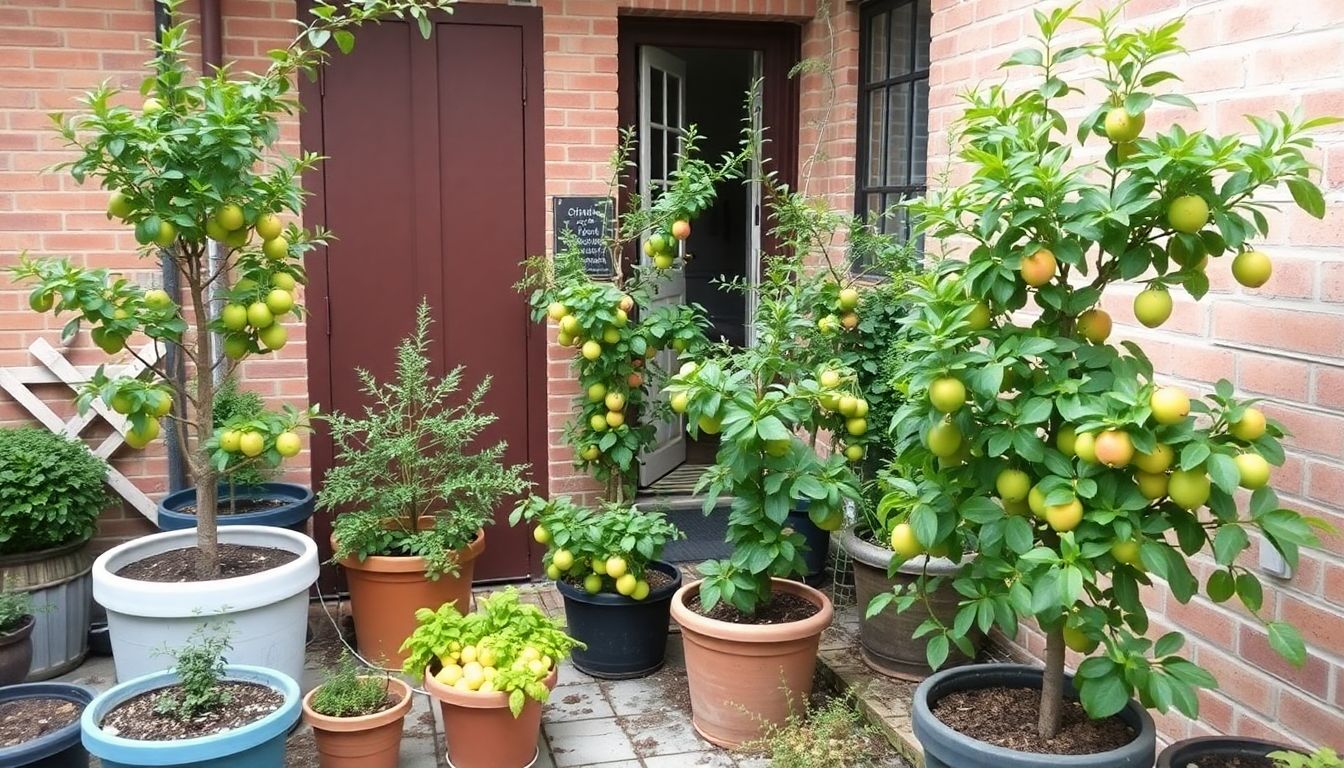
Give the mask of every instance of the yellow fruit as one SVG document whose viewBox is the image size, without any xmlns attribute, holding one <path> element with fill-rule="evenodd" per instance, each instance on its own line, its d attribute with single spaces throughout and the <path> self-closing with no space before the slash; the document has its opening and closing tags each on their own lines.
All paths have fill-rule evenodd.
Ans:
<svg viewBox="0 0 1344 768">
<path fill-rule="evenodd" d="M 1050 527 L 1057 532 L 1065 532 L 1074 530 L 1081 523 L 1083 516 L 1083 507 L 1080 501 L 1076 498 L 1062 505 L 1047 506 L 1045 510 L 1045 518 Z"/>
<path fill-rule="evenodd" d="M 1026 499 L 1031 488 L 1031 481 L 1026 472 L 1015 469 L 1003 469 L 996 478 L 996 489 L 1000 498 L 1007 502 L 1020 502 Z"/>
<path fill-rule="evenodd" d="M 246 314 L 247 322 L 253 327 L 259 329 L 263 329 L 272 325 L 274 321 L 273 314 L 267 305 L 263 302 L 258 301 L 249 305 L 246 310 Z"/>
<path fill-rule="evenodd" d="M 546 573 L 548 578 L 552 580 L 559 580 L 563 574 L 562 570 L 556 565 L 552 564 L 552 565 L 547 566 Z"/>
<path fill-rule="evenodd" d="M 254 431 L 247 431 L 241 434 L 239 445 L 240 451 L 247 457 L 252 458 L 261 455 L 265 448 L 265 441 L 264 437 L 261 433 Z"/>
<path fill-rule="evenodd" d="M 930 429 L 927 440 L 930 451 L 936 456 L 944 458 L 950 458 L 956 454 L 962 443 L 962 435 L 958 427 L 950 421 L 942 421 Z"/>
<path fill-rule="evenodd" d="M 498 655 L 496 650 L 489 646 L 478 647 L 478 661 L 485 671 L 487 678 L 493 677 L 493 668 L 496 664 L 498 660 Z"/>
<path fill-rule="evenodd" d="M 279 236 L 264 241 L 262 248 L 263 254 L 267 257 L 275 261 L 279 261 L 283 260 L 288 256 L 289 250 L 289 241 L 283 236 Z"/>
<path fill-rule="evenodd" d="M 477 663 L 479 650 L 475 645 L 465 645 L 460 652 L 460 657 L 465 669 L 468 664 Z"/>
<path fill-rule="evenodd" d="M 841 310 L 846 311 L 851 311 L 856 309 L 859 305 L 861 296 L 855 288 L 845 288 L 840 291 L 838 305 Z"/>
<path fill-rule="evenodd" d="M 1133 305 L 1134 316 L 1147 328 L 1156 328 L 1160 326 L 1171 316 L 1173 309 L 1173 300 L 1170 293 L 1163 289 L 1147 289 L 1136 295 Z"/>
<path fill-rule="evenodd" d="M 1049 249 L 1040 248 L 1032 254 L 1023 258 L 1020 270 L 1021 276 L 1026 284 L 1033 287 L 1041 287 L 1048 283 L 1054 277 L 1057 267 L 1057 261 L 1054 255 Z"/>
<path fill-rule="evenodd" d="M 587 396 L 590 402 L 596 403 L 603 401 L 607 394 L 607 388 L 603 383 L 598 382 L 589 386 L 587 390 Z"/>
<path fill-rule="evenodd" d="M 605 415 L 605 420 L 608 426 L 613 429 L 622 426 L 625 422 L 625 416 L 623 412 L 617 411 L 608 411 Z"/>
<path fill-rule="evenodd" d="M 1125 143 L 1134 141 L 1142 133 L 1146 120 L 1145 114 L 1141 112 L 1136 115 L 1131 115 L 1124 107 L 1114 107 L 1107 112 L 1104 123 L 1104 129 L 1108 139 L 1116 143 Z"/>
<path fill-rule="evenodd" d="M 133 427 L 126 432 L 124 436 L 125 442 L 133 448 L 139 449 L 143 448 L 156 438 L 160 432 L 160 426 L 158 421 L 151 419 L 146 421 L 143 430 L 138 430 Z"/>
<path fill-rule="evenodd" d="M 822 317 L 817 321 L 818 331 L 824 335 L 829 335 L 835 332 L 839 327 L 839 319 L 834 315 L 829 314 Z"/>
<path fill-rule="evenodd" d="M 572 315 L 565 315 L 559 322 L 559 328 L 561 332 L 573 337 L 580 336 L 581 328 L 578 318 Z"/>
<path fill-rule="evenodd" d="M 298 454 L 302 448 L 302 442 L 298 435 L 292 431 L 286 430 L 277 436 L 275 440 L 275 447 L 277 452 L 283 457 L 289 458 Z"/>
<path fill-rule="evenodd" d="M 29 305 L 32 310 L 39 313 L 45 313 L 53 308 L 55 300 L 53 293 L 44 292 L 29 295 Z"/>
<path fill-rule="evenodd" d="M 869 405 L 866 400 L 857 397 L 852 416 L 859 418 L 865 418 L 869 411 Z"/>
<path fill-rule="evenodd" d="M 601 355 L 602 351 L 602 347 L 597 341 L 589 340 L 582 345 L 581 354 L 586 360 L 593 361 L 597 360 Z"/>
<path fill-rule="evenodd" d="M 1272 262 L 1267 255 L 1259 251 L 1245 251 L 1236 256 L 1232 265 L 1232 273 L 1237 282 L 1246 287 L 1255 288 L 1263 286 L 1269 279 L 1272 273 Z"/>
<path fill-rule="evenodd" d="M 718 434 L 721 428 L 721 423 L 719 419 L 708 416 L 703 416 L 698 419 L 697 425 L 700 431 L 706 434 Z"/>
<path fill-rule="evenodd" d="M 819 528 L 824 531 L 835 531 L 841 528 L 845 521 L 843 509 L 835 508 L 830 510 L 820 517 L 810 515 L 813 523 Z"/>
<path fill-rule="evenodd" d="M 1030 489 L 1027 499 L 1028 508 L 1037 517 L 1044 518 L 1046 507 L 1045 500 L 1046 496 L 1038 484 Z"/>
<path fill-rule="evenodd" d="M 223 307 L 220 317 L 222 324 L 228 329 L 237 331 L 242 329 L 248 324 L 248 312 L 247 308 L 240 304 L 228 304 Z"/>
<path fill-rule="evenodd" d="M 265 301 L 266 306 L 271 312 L 273 316 L 280 316 L 290 311 L 294 305 L 294 300 L 292 295 L 287 291 L 278 288 L 270 291 L 267 295 Z"/>
<path fill-rule="evenodd" d="M 1122 468 L 1126 466 L 1132 461 L 1134 454 L 1134 447 L 1128 433 L 1118 430 L 1106 430 L 1097 435 L 1094 442 L 1094 452 L 1098 461 L 1104 465 L 1113 468 Z"/>
<path fill-rule="evenodd" d="M 1268 484 L 1271 471 L 1270 464 L 1260 455 L 1253 453 L 1243 453 L 1235 457 L 1235 461 L 1239 474 L 1239 483 L 1244 489 L 1255 490 L 1261 488 Z"/>
<path fill-rule="evenodd" d="M 287 332 L 284 326 L 277 324 L 273 324 L 258 331 L 257 335 L 262 344 L 269 350 L 278 350 L 284 347 L 287 342 Z"/>
<path fill-rule="evenodd" d="M 596 594 L 601 591 L 603 585 L 602 578 L 598 575 L 594 573 L 586 576 L 583 583 L 585 590 L 591 594 Z"/>
<path fill-rule="evenodd" d="M 1198 195 L 1192 194 L 1179 197 L 1172 201 L 1167 213 L 1168 222 L 1172 228 L 1179 232 L 1190 234 L 1198 233 L 1208 222 L 1210 210 L 1206 201 Z"/>
<path fill-rule="evenodd" d="M 599 413 L 600 414 L 593 414 L 590 418 L 589 425 L 593 432 L 604 432 L 608 427 L 608 422 L 604 415 Z"/>
<path fill-rule="evenodd" d="M 109 404 L 112 409 L 117 413 L 125 415 L 131 413 L 134 408 L 131 398 L 127 393 L 119 391 L 113 395 Z"/>
<path fill-rule="evenodd" d="M 1071 426 L 1066 425 L 1061 427 L 1056 437 L 1056 446 L 1060 452 L 1067 456 L 1075 456 L 1075 451 L 1077 434 L 1075 429 Z"/>
<path fill-rule="evenodd" d="M 552 563 L 562 571 L 567 571 L 574 565 L 574 557 L 572 553 L 565 549 L 557 549 L 552 557 Z"/>
<path fill-rule="evenodd" d="M 909 523 L 902 522 L 893 527 L 890 540 L 892 550 L 903 559 L 907 559 L 923 553 L 923 548 Z"/>
<path fill-rule="evenodd" d="M 1097 463 L 1097 456 L 1095 452 L 1095 445 L 1096 437 L 1091 433 L 1081 433 L 1076 435 L 1074 443 L 1074 453 L 1081 460 L 1087 463 Z"/>
<path fill-rule="evenodd" d="M 605 573 L 612 578 L 617 579 L 627 574 L 628 570 L 628 566 L 626 561 L 623 557 L 617 556 L 612 556 L 607 559 L 605 565 Z"/>
<path fill-rule="evenodd" d="M 624 596 L 629 596 L 633 594 L 638 583 L 638 579 L 631 573 L 626 573 L 621 576 L 616 578 L 616 589 L 618 593 Z"/>
<path fill-rule="evenodd" d="M 220 448 L 225 451 L 231 453 L 237 453 L 240 449 L 240 441 L 241 435 L 237 430 L 227 429 L 222 432 L 219 439 Z"/>
<path fill-rule="evenodd" d="M 1241 418 L 1229 425 L 1229 430 L 1232 435 L 1243 441 L 1250 442 L 1257 440 L 1265 434 L 1267 423 L 1264 413 L 1258 409 L 1253 407 L 1244 408 Z"/>
<path fill-rule="evenodd" d="M 159 231 L 153 240 L 155 244 L 165 248 L 171 246 L 175 240 L 177 234 L 176 227 L 170 222 L 164 221 L 160 223 Z"/>
<path fill-rule="evenodd" d="M 1168 482 L 1168 495 L 1173 502 L 1182 508 L 1188 510 L 1193 510 L 1203 506 L 1210 498 L 1211 480 L 1202 467 L 1191 470 L 1176 470 L 1170 476 Z"/>
<path fill-rule="evenodd" d="M 226 204 L 216 211 L 215 217 L 223 228 L 231 231 L 241 229 L 244 225 L 244 213 L 241 207 L 235 204 Z"/>
<path fill-rule="evenodd" d="M 977 302 L 966 320 L 971 331 L 981 331 L 989 328 L 991 324 L 992 316 L 989 306 L 983 302 Z"/>
<path fill-rule="evenodd" d="M 615 313 L 615 316 L 613 322 L 616 328 L 625 328 L 628 324 L 629 318 L 626 311 L 618 308 Z M 616 336 L 616 340 L 619 341 L 619 332 Z"/>
<path fill-rule="evenodd" d="M 678 375 L 685 377 L 694 373 L 698 368 L 698 364 L 694 361 L 687 361 L 680 366 L 678 373 Z"/>
<path fill-rule="evenodd" d="M 462 677 L 463 672 L 462 667 L 455 663 L 450 664 L 445 664 L 441 670 L 435 676 L 436 681 L 446 686 L 454 686 Z"/>
<path fill-rule="evenodd" d="M 627 314 L 633 310 L 635 306 L 635 300 L 629 295 L 627 294 L 622 296 L 618 303 L 618 309 L 622 312 Z"/>
<path fill-rule="evenodd" d="M 142 103 L 142 113 L 147 116 L 156 114 L 161 112 L 164 108 L 162 102 L 154 97 L 148 97 Z"/>
<path fill-rule="evenodd" d="M 595 461 L 600 457 L 601 453 L 600 449 L 596 444 L 591 444 L 584 447 L 580 453 L 581 458 L 586 461 Z"/>
<path fill-rule="evenodd" d="M 1138 471 L 1135 475 L 1135 479 L 1141 494 L 1149 500 L 1159 499 L 1167 495 L 1168 485 L 1168 476 L 1164 473 L 1157 474 Z"/>
<path fill-rule="evenodd" d="M 1175 456 L 1174 450 L 1166 444 L 1157 443 L 1152 453 L 1136 452 L 1133 459 L 1133 464 L 1140 470 L 1153 474 L 1165 472 L 1172 466 Z"/>
<path fill-rule="evenodd" d="M 867 424 L 866 419 L 860 418 L 851 418 L 846 421 L 845 425 L 847 433 L 852 436 L 861 436 L 867 432 Z"/>
<path fill-rule="evenodd" d="M 1099 641 L 1089 637 L 1081 630 L 1071 626 L 1066 625 L 1063 630 L 1063 636 L 1065 644 L 1068 648 L 1082 654 L 1089 654 L 1096 650 L 1099 645 Z"/>
<path fill-rule="evenodd" d="M 929 399 L 934 408 L 943 413 L 954 413 L 964 405 L 967 393 L 964 385 L 959 379 L 952 377 L 941 377 L 933 381 L 929 388 Z"/>
<path fill-rule="evenodd" d="M 792 441 L 788 439 L 779 439 L 777 440 L 768 440 L 764 441 L 765 452 L 772 457 L 782 457 L 788 455 L 792 446 Z"/>
<path fill-rule="evenodd" d="M 839 386 L 842 379 L 840 373 L 833 369 L 825 369 L 819 375 L 818 380 L 821 387 L 828 389 L 833 389 Z"/>
<path fill-rule="evenodd" d="M 858 445 L 850 445 L 846 447 L 844 452 L 847 459 L 852 462 L 857 462 L 862 460 L 865 454 L 864 446 Z"/>
<path fill-rule="evenodd" d="M 611 411 L 623 411 L 626 405 L 626 399 L 625 395 L 619 392 L 609 392 L 604 399 L 604 403 L 607 409 Z"/>
<path fill-rule="evenodd" d="M 1031 512 L 1030 504 L 1027 500 L 1015 501 L 1010 501 L 1002 500 L 1001 505 L 1007 515 L 1024 516 Z"/>
<path fill-rule="evenodd" d="M 125 220 L 133 211 L 130 201 L 127 196 L 119 190 L 112 192 L 108 199 L 107 212 L 109 217 L 114 217 Z"/>
<path fill-rule="evenodd" d="M 1133 539 L 1127 539 L 1123 540 L 1118 540 L 1112 544 L 1110 551 L 1113 558 L 1118 562 L 1130 565 L 1136 565 L 1140 563 L 1140 545 L 1138 541 Z"/>
<path fill-rule="evenodd" d="M 634 592 L 630 595 L 634 600 L 641 601 L 647 598 L 651 590 L 650 586 L 647 581 L 641 579 L 636 582 Z"/>
<path fill-rule="evenodd" d="M 689 395 L 684 392 L 679 392 L 671 396 L 670 401 L 670 407 L 675 413 L 684 414 L 688 408 L 689 404 Z"/>
<path fill-rule="evenodd" d="M 598 575 L 606 575 L 606 558 L 594 557 L 590 561 L 589 565 L 591 570 Z"/>
<path fill-rule="evenodd" d="M 653 257 L 653 263 L 656 268 L 660 270 L 665 270 L 673 268 L 674 264 L 674 258 L 672 255 L 664 253 L 659 253 Z"/>
<path fill-rule="evenodd" d="M 847 330 L 853 330 L 859 326 L 860 319 L 857 313 L 853 312 L 847 312 L 841 315 L 840 320 L 841 326 Z"/>
<path fill-rule="evenodd" d="M 1138 150 L 1137 144 L 1132 142 L 1116 143 L 1115 152 L 1116 163 L 1122 165 L 1128 161 Z"/>
<path fill-rule="evenodd" d="M 1082 313 L 1077 320 L 1077 330 L 1080 335 L 1091 343 L 1098 344 L 1104 343 L 1110 335 L 1113 325 L 1112 320 L 1108 313 L 1100 309 L 1091 309 Z"/>
<path fill-rule="evenodd" d="M 621 338 L 620 332 L 616 328 L 608 327 L 603 332 L 602 341 L 609 345 L 617 344 Z"/>
<path fill-rule="evenodd" d="M 1188 416 L 1190 409 L 1190 401 L 1188 396 L 1182 389 L 1175 387 L 1163 387 L 1154 391 L 1150 399 L 1150 407 L 1154 420 L 1161 424 L 1168 425 L 1180 423 Z"/>
<path fill-rule="evenodd" d="M 125 341 L 123 337 L 109 333 L 106 329 L 100 326 L 93 329 L 90 333 L 91 338 L 97 346 L 107 354 L 112 355 L 117 353 L 124 349 Z"/>
<path fill-rule="evenodd" d="M 172 306 L 172 300 L 169 294 L 165 291 L 161 289 L 152 289 L 145 292 L 144 299 L 145 304 L 149 309 L 160 310 L 165 310 Z"/>
<path fill-rule="evenodd" d="M 254 226 L 256 233 L 265 241 L 276 239 L 282 234 L 282 223 L 279 217 L 273 213 L 265 213 L 258 217 Z M 236 226 L 231 229 L 237 229 Z"/>
<path fill-rule="evenodd" d="M 671 233 L 673 238 L 684 241 L 691 235 L 691 226 L 688 220 L 676 220 L 671 227 Z"/>
<path fill-rule="evenodd" d="M 856 415 L 858 399 L 851 395 L 842 395 L 837 404 L 837 410 L 843 415 L 847 417 L 852 417 Z"/>
<path fill-rule="evenodd" d="M 239 360 L 251 351 L 248 339 L 246 336 L 239 334 L 230 334 L 223 340 L 223 350 L 226 356 L 233 360 Z"/>
</svg>

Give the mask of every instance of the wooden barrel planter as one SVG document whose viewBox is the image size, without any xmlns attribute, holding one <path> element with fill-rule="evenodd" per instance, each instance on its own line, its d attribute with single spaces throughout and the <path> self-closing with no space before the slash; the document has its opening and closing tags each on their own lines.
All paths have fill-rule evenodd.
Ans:
<svg viewBox="0 0 1344 768">
<path fill-rule="evenodd" d="M 88 539 L 84 539 L 58 547 L 29 553 L 0 556 L 0 581 L 8 582 L 11 588 L 30 593 L 35 621 L 32 633 L 32 665 L 28 680 L 37 681 L 56 677 L 77 668 L 87 655 L 92 595 L 91 568 L 94 559 L 87 549 Z"/>
</svg>

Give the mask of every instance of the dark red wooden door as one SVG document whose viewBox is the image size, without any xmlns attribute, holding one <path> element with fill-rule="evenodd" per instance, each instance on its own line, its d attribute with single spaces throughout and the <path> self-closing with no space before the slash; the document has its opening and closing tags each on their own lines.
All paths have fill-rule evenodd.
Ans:
<svg viewBox="0 0 1344 768">
<path fill-rule="evenodd" d="M 524 298 L 513 289 L 525 257 L 542 249 L 541 98 L 534 85 L 540 82 L 540 15 L 538 9 L 459 5 L 455 14 L 438 18 L 432 38 L 424 41 L 412 24 L 386 23 L 361 29 L 353 55 L 334 57 L 316 86 L 305 89 L 304 147 L 330 157 L 308 185 L 316 194 L 309 223 L 326 225 L 337 237 L 328 248 L 310 258 L 310 396 L 326 410 L 359 411 L 364 405 L 354 368 L 366 368 L 382 379 L 393 373 L 395 344 L 412 329 L 416 306 L 423 297 L 433 307 L 432 355 L 437 373 L 464 364 L 466 392 L 487 375 L 493 379 L 486 406 L 499 417 L 482 442 L 508 441 L 507 461 L 533 465 L 532 479 L 544 488 L 546 459 L 544 339 L 528 323 Z M 477 579 L 522 578 L 536 570 L 528 533 L 506 526 L 511 498 L 496 511 L 497 525 L 488 530 L 486 552 L 477 567 Z M 330 441 L 320 432 L 313 444 L 315 485 L 332 461 Z M 325 543 L 331 521 L 318 520 L 317 534 Z M 537 73 L 529 84 L 526 69 Z"/>
</svg>

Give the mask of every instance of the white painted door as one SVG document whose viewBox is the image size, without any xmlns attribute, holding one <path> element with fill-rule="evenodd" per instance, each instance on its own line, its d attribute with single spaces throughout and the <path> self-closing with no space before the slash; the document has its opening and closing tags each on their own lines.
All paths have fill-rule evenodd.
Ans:
<svg viewBox="0 0 1344 768">
<path fill-rule="evenodd" d="M 647 207 L 669 186 L 685 127 L 685 96 L 686 66 L 684 61 L 662 49 L 644 46 L 639 50 L 639 112 L 638 135 L 639 157 L 639 194 Z M 656 442 L 641 458 L 639 484 L 645 487 L 680 466 L 686 459 L 686 434 L 683 417 L 678 416 L 671 420 L 656 423 Z M 667 272 L 666 278 L 658 284 L 652 306 L 679 305 L 686 301 L 686 279 L 678 258 L 677 268 Z M 674 372 L 679 366 L 676 352 L 669 348 L 658 352 L 657 364 L 665 370 Z M 654 393 L 654 397 L 665 399 L 663 393 Z"/>
</svg>

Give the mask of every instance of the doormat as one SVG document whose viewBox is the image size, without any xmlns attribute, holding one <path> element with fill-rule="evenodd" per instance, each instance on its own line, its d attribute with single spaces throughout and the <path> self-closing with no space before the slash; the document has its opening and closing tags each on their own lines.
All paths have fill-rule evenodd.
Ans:
<svg viewBox="0 0 1344 768">
<path fill-rule="evenodd" d="M 698 563 L 706 560 L 728 558 L 733 548 L 725 541 L 729 512 L 729 501 L 725 501 L 706 516 L 698 504 L 690 508 L 663 510 L 669 520 L 686 535 L 685 539 L 670 542 L 665 546 L 662 559 L 672 563 Z M 660 507 L 655 503 L 642 505 L 646 509 L 655 510 Z"/>
</svg>

